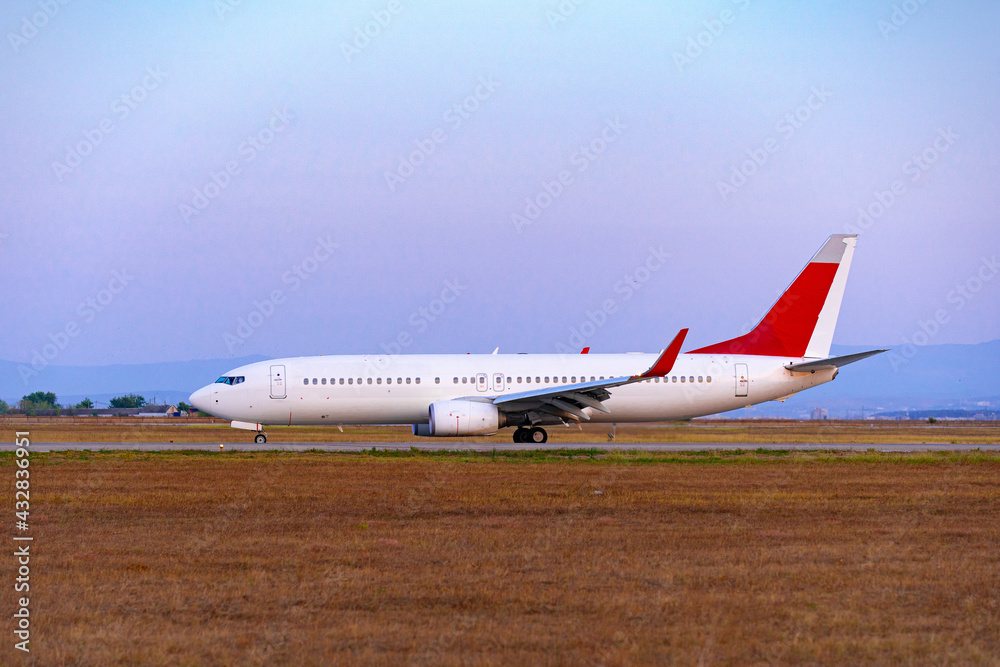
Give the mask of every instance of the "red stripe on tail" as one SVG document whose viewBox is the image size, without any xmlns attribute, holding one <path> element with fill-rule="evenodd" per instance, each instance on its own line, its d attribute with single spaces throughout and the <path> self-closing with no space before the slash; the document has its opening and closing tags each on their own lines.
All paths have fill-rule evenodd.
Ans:
<svg viewBox="0 0 1000 667">
<path fill-rule="evenodd" d="M 745 335 L 712 345 L 691 351 L 691 353 L 739 354 L 770 356 L 802 357 L 805 353 L 838 268 L 838 263 L 813 262 L 808 264 L 755 328 Z"/>
</svg>

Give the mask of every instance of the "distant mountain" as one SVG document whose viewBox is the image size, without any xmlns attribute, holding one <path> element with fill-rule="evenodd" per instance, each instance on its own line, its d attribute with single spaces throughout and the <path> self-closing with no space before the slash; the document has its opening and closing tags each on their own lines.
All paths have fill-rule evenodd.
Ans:
<svg viewBox="0 0 1000 667">
<path fill-rule="evenodd" d="M 888 352 L 842 368 L 836 380 L 792 397 L 783 403 L 773 402 L 726 414 L 730 416 L 769 416 L 806 417 L 814 406 L 828 408 L 831 418 L 857 417 L 863 407 L 868 415 L 875 411 L 917 410 L 939 408 L 980 410 L 1000 408 L 1000 339 L 976 345 L 931 345 L 907 349 L 894 347 Z M 166 362 L 151 364 L 94 366 L 50 366 L 24 382 L 19 373 L 20 363 L 0 361 L 0 397 L 12 404 L 32 391 L 53 391 L 63 404 L 75 403 L 86 396 L 102 404 L 115 395 L 137 392 L 150 400 L 155 396 L 158 402 L 177 403 L 227 370 L 248 363 L 264 360 L 264 356 L 254 355 L 240 358 Z M 888 346 L 835 346 L 831 354 L 840 355 Z"/>
<path fill-rule="evenodd" d="M 175 404 L 180 401 L 185 401 L 194 390 L 211 382 L 225 371 L 246 364 L 264 360 L 264 356 L 255 355 L 237 358 L 167 362 L 147 364 L 92 366 L 49 366 L 24 380 L 21 375 L 26 364 L 0 360 L 0 397 L 13 405 L 24 395 L 37 391 L 50 391 L 55 393 L 59 402 L 64 405 L 75 403 L 87 397 L 99 404 L 105 403 L 114 396 L 131 393 L 141 394 L 150 402 L 155 395 L 157 402 Z"/>
</svg>

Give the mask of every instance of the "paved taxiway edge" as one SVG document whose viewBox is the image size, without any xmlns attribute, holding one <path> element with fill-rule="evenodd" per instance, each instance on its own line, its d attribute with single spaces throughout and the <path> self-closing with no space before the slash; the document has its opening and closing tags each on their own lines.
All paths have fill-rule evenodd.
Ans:
<svg viewBox="0 0 1000 667">
<path fill-rule="evenodd" d="M 646 451 L 659 452 L 682 451 L 752 451 L 756 450 L 775 451 L 865 451 L 872 450 L 884 452 L 983 451 L 1000 451 L 1000 444 L 976 445 L 933 443 L 904 444 L 870 443 L 833 444 L 829 443 L 780 443 L 776 444 L 740 443 L 545 443 L 541 444 L 441 443 L 408 443 L 396 442 L 374 443 L 341 442 L 337 443 L 268 443 L 260 445 L 252 443 L 224 443 L 224 451 L 260 452 L 265 451 L 294 451 L 357 452 L 374 449 L 379 450 L 462 451 L 475 452 L 560 450 L 575 449 L 610 451 Z M 130 443 L 72 442 L 40 443 L 32 442 L 32 450 L 38 452 L 65 451 L 179 451 L 184 450 L 219 451 L 220 443 Z"/>
</svg>

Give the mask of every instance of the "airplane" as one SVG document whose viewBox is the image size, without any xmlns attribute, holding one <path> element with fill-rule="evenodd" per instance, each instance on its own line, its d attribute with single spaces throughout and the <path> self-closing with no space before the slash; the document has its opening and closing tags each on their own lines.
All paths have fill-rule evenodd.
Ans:
<svg viewBox="0 0 1000 667">
<path fill-rule="evenodd" d="M 266 425 L 331 425 L 408 424 L 415 436 L 448 437 L 491 435 L 512 426 L 514 443 L 545 443 L 549 437 L 544 427 L 588 423 L 619 423 L 682 420 L 747 407 L 766 401 L 783 400 L 801 391 L 834 380 L 841 367 L 886 351 L 882 349 L 835 357 L 828 357 L 857 239 L 856 235 L 831 235 L 752 331 L 729 340 L 681 353 L 688 329 L 682 329 L 661 353 L 583 354 L 475 354 L 349 355 L 285 358 L 254 363 L 234 369 L 190 395 L 190 405 L 204 412 L 230 421 L 233 428 L 256 431 L 255 443 L 267 442 Z"/>
</svg>

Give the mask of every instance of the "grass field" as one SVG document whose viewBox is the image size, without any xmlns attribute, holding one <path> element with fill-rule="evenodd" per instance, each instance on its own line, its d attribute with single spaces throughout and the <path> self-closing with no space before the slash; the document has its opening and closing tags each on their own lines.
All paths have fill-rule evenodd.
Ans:
<svg viewBox="0 0 1000 667">
<path fill-rule="evenodd" d="M 585 425 L 581 428 L 549 427 L 550 442 L 596 443 L 608 441 L 613 429 L 616 443 L 670 442 L 690 442 L 752 444 L 795 443 L 923 443 L 979 445 L 1000 443 L 1000 422 L 928 422 L 780 421 L 695 420 L 690 422 L 613 426 L 605 424 Z M 29 430 L 35 442 L 163 442 L 186 443 L 251 443 L 253 432 L 231 428 L 228 422 L 220 420 L 158 420 L 74 418 L 7 419 L 0 422 L 0 438 L 10 443 L 15 430 Z M 274 443 L 398 442 L 440 443 L 444 449 L 457 439 L 414 437 L 408 426 L 345 426 L 343 434 L 335 427 L 278 427 L 267 427 L 269 441 Z M 511 445 L 511 428 L 493 436 L 460 438 L 464 442 L 491 443 Z"/>
<path fill-rule="evenodd" d="M 392 452 L 358 454 L 170 452 L 74 452 L 31 455 L 33 656 L 37 664 L 734 664 L 999 664 L 1000 655 L 1000 454 L 982 452 L 940 454 L 812 453 L 601 453 L 581 451 L 466 454 Z M 13 455 L 0 454 L 0 477 L 13 505 Z M 0 558 L 3 580 L 12 581 L 13 558 Z M 8 637 L 0 663 L 15 664 Z"/>
</svg>

